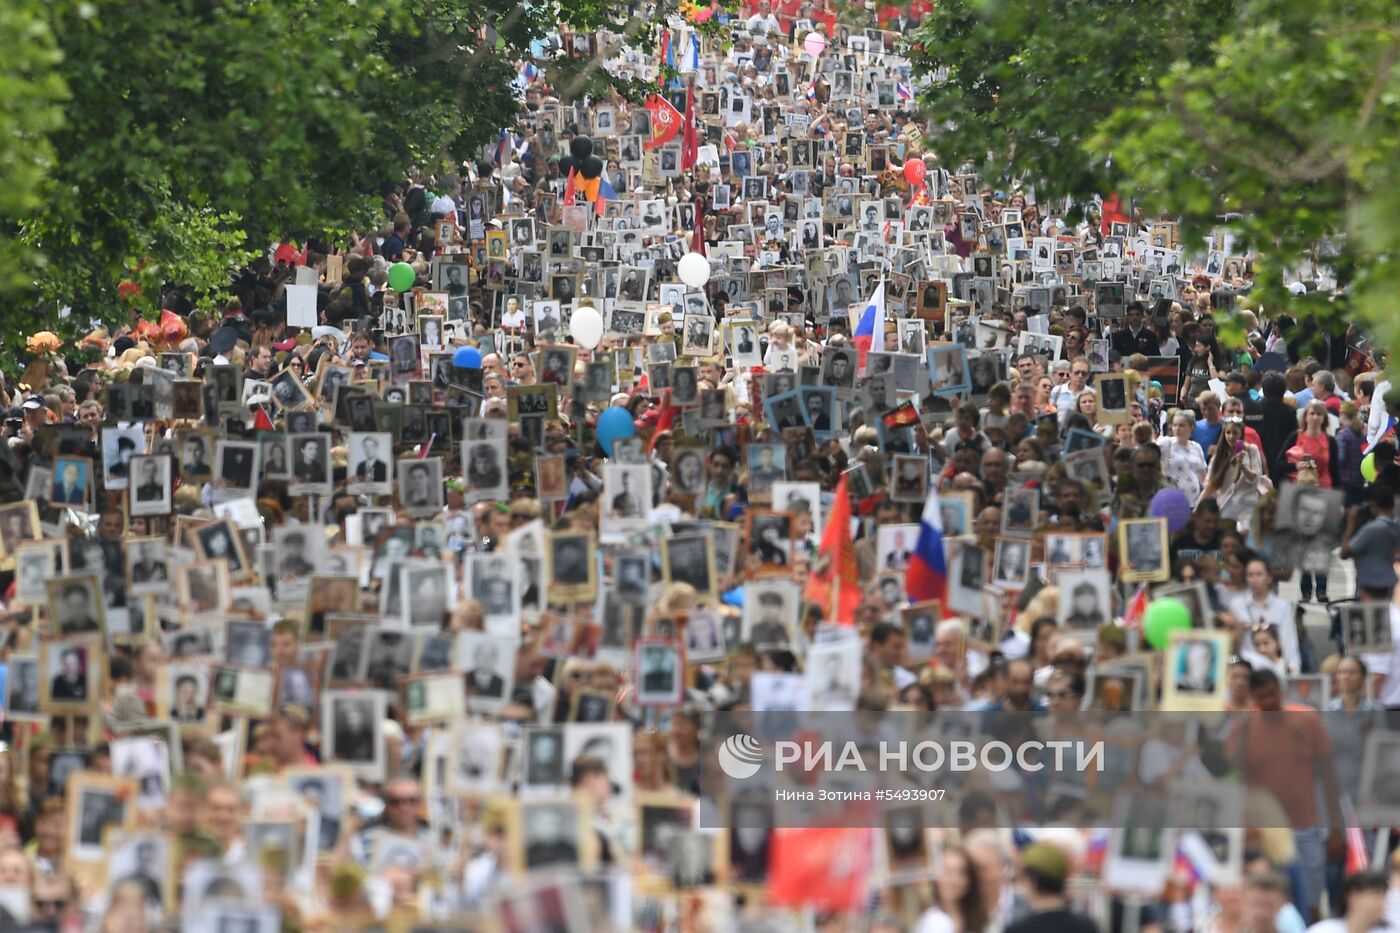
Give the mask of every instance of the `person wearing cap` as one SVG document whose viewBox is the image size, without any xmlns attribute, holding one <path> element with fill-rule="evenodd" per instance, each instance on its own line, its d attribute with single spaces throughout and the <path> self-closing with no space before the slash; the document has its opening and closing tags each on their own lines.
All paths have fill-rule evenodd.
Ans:
<svg viewBox="0 0 1400 933">
<path fill-rule="evenodd" d="M 1022 851 L 1020 880 L 1030 907 L 1030 914 L 1006 926 L 1005 933 L 1098 933 L 1098 928 L 1091 919 L 1070 909 L 1065 893 L 1070 866 L 1068 855 L 1056 845 L 1036 841 Z"/>
</svg>

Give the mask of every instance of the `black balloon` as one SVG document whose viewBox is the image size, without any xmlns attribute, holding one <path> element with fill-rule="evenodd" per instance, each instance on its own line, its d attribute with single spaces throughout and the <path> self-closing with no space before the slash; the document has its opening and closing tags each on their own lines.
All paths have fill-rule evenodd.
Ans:
<svg viewBox="0 0 1400 933">
<path fill-rule="evenodd" d="M 582 161 L 580 171 L 584 178 L 590 180 L 599 178 L 604 168 L 604 163 L 598 156 L 589 156 Z"/>
<path fill-rule="evenodd" d="M 571 139 L 569 143 L 570 152 L 576 163 L 583 163 L 593 152 L 593 144 L 591 139 L 586 136 L 576 136 Z"/>
<path fill-rule="evenodd" d="M 571 156 L 565 155 L 560 157 L 559 162 L 559 172 L 561 176 L 567 176 L 572 168 L 576 167 L 574 159 Z"/>
</svg>

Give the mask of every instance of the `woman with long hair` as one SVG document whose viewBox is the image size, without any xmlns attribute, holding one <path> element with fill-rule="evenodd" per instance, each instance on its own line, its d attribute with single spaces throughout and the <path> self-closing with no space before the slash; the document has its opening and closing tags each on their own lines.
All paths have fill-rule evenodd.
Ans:
<svg viewBox="0 0 1400 933">
<path fill-rule="evenodd" d="M 1317 399 L 1307 403 L 1298 415 L 1300 427 L 1284 441 L 1279 461 L 1275 464 L 1274 477 L 1282 479 L 1291 479 L 1300 483 L 1311 483 L 1325 489 L 1335 488 L 1340 485 L 1339 468 L 1340 459 L 1337 441 L 1328 433 L 1329 421 L 1326 405 Z M 1319 602 L 1327 602 L 1327 574 L 1302 571 L 1299 576 L 1302 601 L 1311 602 L 1315 593 Z"/>
<path fill-rule="evenodd" d="M 921 933 L 982 933 L 990 919 L 990 910 L 982 889 L 981 881 L 971 858 L 963 847 L 944 849 L 941 870 L 935 882 L 936 904 L 923 913 L 915 927 Z"/>
<path fill-rule="evenodd" d="M 1261 494 L 1260 481 L 1264 468 L 1262 454 L 1258 447 L 1245 442 L 1243 420 L 1238 418 L 1225 419 L 1220 440 L 1217 444 L 1207 472 L 1202 498 L 1216 498 L 1222 517 L 1234 521 L 1237 527 L 1248 528 Z"/>
</svg>

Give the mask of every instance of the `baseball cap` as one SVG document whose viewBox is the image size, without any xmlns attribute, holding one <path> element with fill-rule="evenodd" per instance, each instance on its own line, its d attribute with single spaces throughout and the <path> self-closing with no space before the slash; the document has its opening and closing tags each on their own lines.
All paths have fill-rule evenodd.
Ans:
<svg viewBox="0 0 1400 933">
<path fill-rule="evenodd" d="M 1064 881 L 1069 873 L 1069 864 L 1067 855 L 1056 846 L 1045 843 L 1032 843 L 1023 850 L 1022 861 L 1025 869 L 1051 880 Z"/>
<path fill-rule="evenodd" d="M 45 407 L 41 400 L 36 397 L 30 397 L 23 402 L 22 409 L 25 411 L 35 411 L 43 409 Z"/>
</svg>

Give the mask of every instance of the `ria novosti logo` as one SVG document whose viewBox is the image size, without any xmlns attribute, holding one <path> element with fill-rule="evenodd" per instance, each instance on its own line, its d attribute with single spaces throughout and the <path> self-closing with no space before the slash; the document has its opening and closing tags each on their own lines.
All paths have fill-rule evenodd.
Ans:
<svg viewBox="0 0 1400 933">
<path fill-rule="evenodd" d="M 741 780 L 753 777 L 760 769 L 763 757 L 762 748 L 756 739 L 745 733 L 738 733 L 729 737 L 717 747 L 717 754 L 720 768 L 730 779 Z"/>
</svg>

